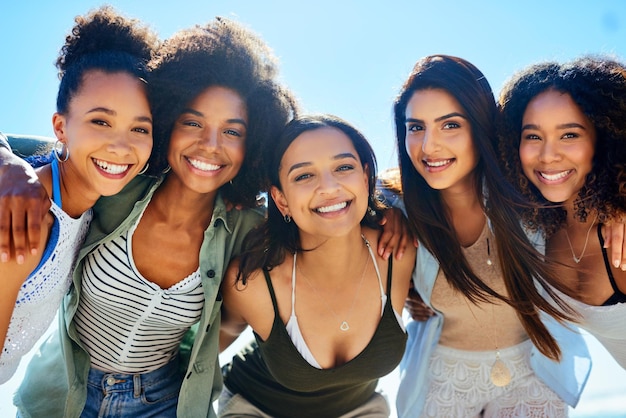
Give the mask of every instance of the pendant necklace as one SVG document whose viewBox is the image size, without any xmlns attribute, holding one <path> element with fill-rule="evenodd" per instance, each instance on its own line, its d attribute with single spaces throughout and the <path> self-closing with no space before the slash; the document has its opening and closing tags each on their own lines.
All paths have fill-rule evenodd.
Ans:
<svg viewBox="0 0 626 418">
<path fill-rule="evenodd" d="M 590 232 L 598 217 L 597 213 L 587 232 L 585 242 L 581 253 L 579 257 L 576 256 L 566 227 L 565 230 L 566 236 L 572 255 L 573 261 L 577 264 L 581 261 L 584 255 L 585 251 L 587 247 Z"/>
<path fill-rule="evenodd" d="M 367 256 L 364 265 L 359 284 L 354 297 L 352 303 L 345 320 L 342 321 L 335 311 L 328 303 L 318 292 L 316 288 L 311 283 L 308 278 L 296 264 L 296 253 L 294 253 L 294 265 L 301 275 L 305 280 L 310 288 L 313 290 L 317 297 L 323 301 L 327 308 L 340 323 L 339 329 L 344 332 L 348 331 L 350 327 L 348 322 L 362 286 L 369 262 L 370 257 L 373 257 L 369 241 L 361 233 L 361 236 L 366 246 L 370 256 Z"/>
</svg>

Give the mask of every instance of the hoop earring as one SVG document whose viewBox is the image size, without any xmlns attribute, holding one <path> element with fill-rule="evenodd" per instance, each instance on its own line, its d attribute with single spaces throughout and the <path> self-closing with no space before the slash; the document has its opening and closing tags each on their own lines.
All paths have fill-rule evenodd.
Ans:
<svg viewBox="0 0 626 418">
<path fill-rule="evenodd" d="M 285 214 L 283 218 L 285 223 L 290 223 L 292 219 L 290 215 L 289 214 Z"/>
<path fill-rule="evenodd" d="M 65 146 L 61 141 L 57 139 L 58 140 L 54 143 L 53 150 L 55 158 L 60 162 L 65 162 L 69 159 L 70 153 L 69 148 L 67 148 Z M 65 158 L 63 158 L 63 149 L 66 148 Z M 60 150 L 59 147 L 59 143 L 60 145 Z"/>
<path fill-rule="evenodd" d="M 166 174 L 171 170 L 171 166 L 168 164 L 166 168 L 162 170 L 162 174 Z"/>
<path fill-rule="evenodd" d="M 146 173 L 149 167 L 149 163 L 146 163 L 146 164 L 140 172 L 138 172 L 138 175 L 141 175 Z"/>
</svg>

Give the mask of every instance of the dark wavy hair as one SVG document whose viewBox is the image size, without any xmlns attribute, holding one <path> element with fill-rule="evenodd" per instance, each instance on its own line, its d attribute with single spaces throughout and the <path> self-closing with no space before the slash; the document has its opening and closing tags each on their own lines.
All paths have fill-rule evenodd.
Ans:
<svg viewBox="0 0 626 418">
<path fill-rule="evenodd" d="M 515 207 L 526 205 L 526 201 L 505 180 L 499 166 L 496 151 L 496 127 L 497 109 L 495 99 L 490 86 L 483 74 L 472 64 L 460 58 L 446 55 L 435 55 L 425 57 L 417 62 L 396 99 L 393 106 L 401 180 L 401 185 L 410 228 L 429 252 L 437 259 L 449 283 L 473 302 L 489 302 L 493 298 L 500 299 L 515 308 L 519 318 L 530 338 L 543 354 L 555 359 L 560 357 L 560 348 L 540 319 L 539 310 L 543 310 L 559 320 L 570 319 L 572 312 L 554 293 L 547 284 L 568 292 L 554 277 L 554 269 L 532 245 L 521 225 Z M 406 107 L 415 92 L 429 89 L 440 89 L 452 95 L 460 105 L 470 123 L 472 138 L 479 160 L 474 171 L 476 193 L 491 224 L 496 241 L 499 263 L 509 297 L 504 297 L 492 289 L 473 272 L 464 256 L 453 226 L 447 216 L 447 212 L 439 191 L 431 188 L 415 168 L 406 149 Z M 533 278 L 554 298 L 563 310 L 556 309 L 541 296 L 536 287 Z"/>
<path fill-rule="evenodd" d="M 282 158 L 288 147 L 303 133 L 327 127 L 335 128 L 344 133 L 351 141 L 357 153 L 363 167 L 368 174 L 368 187 L 369 193 L 368 208 L 360 224 L 373 228 L 379 228 L 379 223 L 383 206 L 375 196 L 375 190 L 377 170 L 377 162 L 373 149 L 365 137 L 355 128 L 347 122 L 333 115 L 306 115 L 294 119 L 287 125 L 272 149 L 267 149 L 264 156 L 266 162 L 265 171 L 269 186 L 274 186 L 282 190 L 279 178 L 279 171 Z M 267 219 L 263 224 L 249 232 L 244 242 L 237 279 L 245 285 L 250 275 L 256 270 L 261 268 L 269 270 L 283 262 L 286 254 L 309 250 L 300 247 L 298 226 L 294 222 L 286 223 L 271 196 L 268 200 L 268 214 Z"/>
<path fill-rule="evenodd" d="M 167 166 L 167 151 L 174 123 L 188 104 L 209 87 L 218 86 L 230 88 L 239 94 L 246 103 L 249 118 L 244 162 L 236 177 L 221 188 L 221 192 L 231 203 L 251 207 L 258 206 L 257 196 L 263 185 L 262 176 L 258 175 L 261 164 L 260 157 L 264 148 L 271 147 L 286 124 L 297 112 L 296 100 L 288 90 L 279 83 L 277 61 L 271 49 L 255 34 L 234 21 L 219 17 L 207 24 L 180 31 L 164 42 L 150 65 L 152 72 L 149 90 L 154 120 L 154 147 L 150 162 L 151 174 L 157 174 Z"/>
<path fill-rule="evenodd" d="M 109 6 L 105 6 L 90 12 L 84 16 L 76 16 L 75 25 L 67 36 L 56 62 L 60 82 L 57 98 L 57 112 L 61 114 L 67 113 L 70 101 L 80 88 L 85 73 L 91 70 L 99 70 L 108 73 L 114 73 L 125 72 L 144 81 L 148 80 L 148 74 L 147 65 L 159 44 L 157 35 L 138 20 L 124 17 Z"/>
<path fill-rule="evenodd" d="M 575 216 L 584 223 L 590 211 L 597 211 L 599 221 L 604 222 L 618 218 L 626 209 L 626 66 L 615 59 L 597 56 L 584 56 L 564 64 L 549 62 L 532 65 L 515 74 L 503 87 L 499 100 L 501 119 L 499 130 L 499 149 L 504 171 L 510 181 L 524 196 L 538 205 L 522 210 L 522 217 L 529 228 L 544 232 L 548 238 L 561 228 L 566 220 L 566 212 L 564 208 L 545 199 L 539 190 L 527 179 L 522 170 L 519 151 L 523 115 L 529 102 L 541 93 L 552 90 L 569 95 L 596 128 L 596 144 L 591 170 L 575 201 Z"/>
</svg>

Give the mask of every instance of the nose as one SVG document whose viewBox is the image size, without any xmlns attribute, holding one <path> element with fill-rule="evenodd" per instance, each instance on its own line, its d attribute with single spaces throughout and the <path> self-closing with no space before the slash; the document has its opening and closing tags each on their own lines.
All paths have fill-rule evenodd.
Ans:
<svg viewBox="0 0 626 418">
<path fill-rule="evenodd" d="M 130 133 L 120 133 L 111 136 L 108 142 L 107 151 L 119 155 L 128 155 L 131 151 L 133 140 Z"/>
<path fill-rule="evenodd" d="M 439 138 L 435 131 L 431 130 L 425 129 L 423 134 L 422 145 L 422 149 L 423 153 L 427 155 L 431 154 L 436 151 L 439 147 Z"/>
<path fill-rule="evenodd" d="M 199 141 L 199 145 L 204 148 L 210 150 L 217 150 L 220 146 L 220 131 L 211 129 L 204 132 L 202 136 Z"/>
<path fill-rule="evenodd" d="M 559 149 L 558 144 L 553 141 L 544 141 L 541 146 L 539 158 L 541 162 L 546 163 L 557 161 L 561 160 L 561 155 Z"/>
<path fill-rule="evenodd" d="M 327 172 L 320 175 L 319 189 L 321 194 L 327 195 L 336 193 L 339 189 L 339 184 L 333 173 Z"/>
</svg>

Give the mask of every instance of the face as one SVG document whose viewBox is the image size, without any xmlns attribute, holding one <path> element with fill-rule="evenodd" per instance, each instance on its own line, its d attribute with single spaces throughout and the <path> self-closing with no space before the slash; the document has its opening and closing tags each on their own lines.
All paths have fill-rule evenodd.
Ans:
<svg viewBox="0 0 626 418">
<path fill-rule="evenodd" d="M 80 189 L 85 193 L 96 196 L 117 194 L 145 165 L 152 149 L 152 119 L 144 83 L 127 73 L 107 73 L 98 70 L 85 73 L 81 86 L 70 102 L 67 113 L 62 115 L 57 113 L 53 116 L 53 126 L 57 137 L 70 151 L 69 160 L 61 164 L 61 171 L 73 182 L 72 187 Z"/>
<path fill-rule="evenodd" d="M 530 101 L 523 116 L 520 147 L 519 151 L 523 172 L 548 201 L 555 202 L 573 201 L 584 184 L 586 175 L 591 171 L 596 139 L 595 129 L 590 121 L 572 99 L 570 95 L 554 91 L 545 91 Z"/>
<path fill-rule="evenodd" d="M 283 215 L 289 214 L 301 230 L 301 237 L 305 234 L 318 235 L 329 237 L 344 234 L 359 226 L 368 206 L 368 176 L 349 137 L 337 128 L 324 127 L 302 133 L 290 145 L 282 157 L 279 174 L 282 191 L 273 186 L 271 191 L 272 197 Z"/>
<path fill-rule="evenodd" d="M 468 187 L 473 187 L 473 171 L 477 164 L 478 158 L 473 142 L 470 123 L 460 105 L 454 97 L 444 90 L 438 89 L 417 90 L 409 101 L 405 112 L 406 120 L 406 150 L 415 168 L 418 172 L 432 188 L 444 191 L 464 190 Z"/>
<path fill-rule="evenodd" d="M 248 117 L 246 104 L 236 92 L 228 88 L 213 86 L 205 90 L 192 101 L 177 119 L 173 127 L 168 154 L 168 161 L 174 174 L 188 189 L 202 194 L 216 192 L 220 187 L 234 178 L 241 168 L 245 154 L 245 143 L 247 132 Z"/>
</svg>

